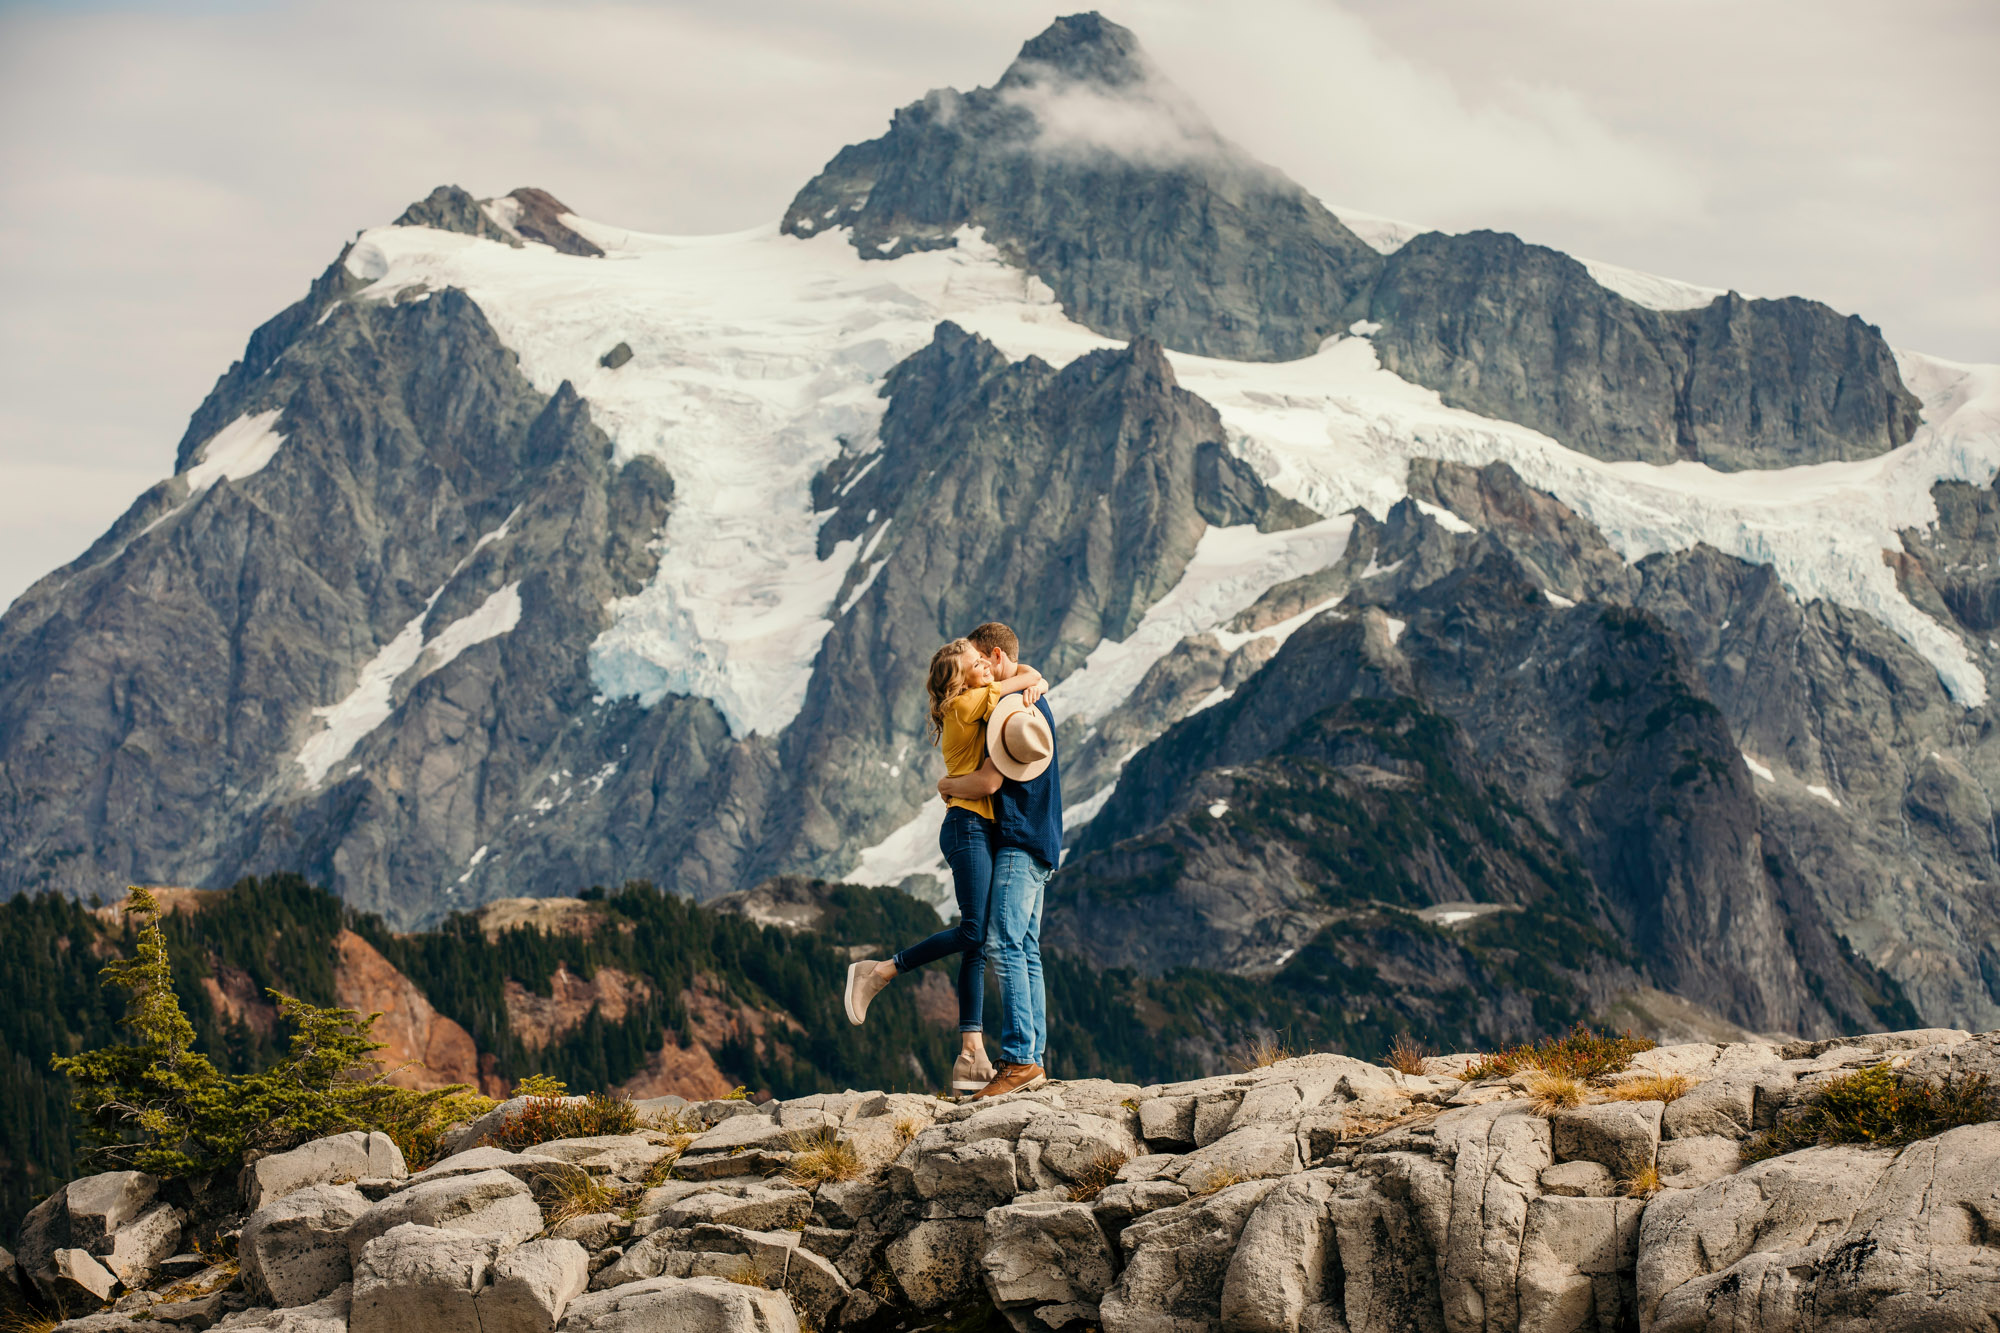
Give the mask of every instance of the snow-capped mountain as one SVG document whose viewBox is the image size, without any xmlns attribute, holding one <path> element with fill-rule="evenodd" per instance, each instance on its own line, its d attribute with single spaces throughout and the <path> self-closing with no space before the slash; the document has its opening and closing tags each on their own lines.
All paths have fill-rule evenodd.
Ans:
<svg viewBox="0 0 2000 1333">
<path fill-rule="evenodd" d="M 934 644 L 988 617 L 1009 620 L 1057 686 L 1074 843 L 1051 936 L 1106 963 L 1328 978 L 1365 967 L 1437 1005 L 1453 986 L 1601 999 L 1652 982 L 1760 1031 L 2000 1022 L 2000 913 L 1991 732 L 2000 371 L 1891 350 L 1872 326 L 1804 299 L 1748 300 L 1573 258 L 1496 233 L 1437 234 L 1331 208 L 1224 140 L 1119 27 L 1089 14 L 1057 21 L 989 89 L 933 92 L 805 184 L 781 221 L 733 236 L 658 237 L 579 217 L 538 189 L 480 202 L 448 186 L 350 244 L 301 301 L 262 327 L 193 417 L 175 465 L 89 552 L 24 593 L 0 622 L 0 885 L 97 895 L 131 881 L 222 885 L 245 873 L 297 868 L 401 924 L 490 900 L 644 877 L 705 897 L 790 871 L 937 891 L 935 763 L 922 743 L 921 671 Z"/>
</svg>

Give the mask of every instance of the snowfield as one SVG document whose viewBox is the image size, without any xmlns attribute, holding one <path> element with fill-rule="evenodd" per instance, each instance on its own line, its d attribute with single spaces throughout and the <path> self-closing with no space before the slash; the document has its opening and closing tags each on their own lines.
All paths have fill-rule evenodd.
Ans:
<svg viewBox="0 0 2000 1333">
<path fill-rule="evenodd" d="M 862 552 L 850 541 L 820 561 L 809 482 L 834 457 L 874 450 L 883 376 L 950 318 L 1017 358 L 1033 354 L 1059 366 L 1095 348 L 1119 345 L 1068 320 L 1042 282 L 1006 265 L 976 231 L 960 232 L 957 248 L 864 262 L 840 231 L 800 241 L 768 228 L 704 238 L 657 236 L 566 218 L 607 255 L 585 259 L 419 228 L 378 227 L 359 238 L 346 263 L 371 284 L 354 299 L 385 300 L 412 288 L 460 287 L 474 299 L 539 391 L 572 382 L 624 460 L 647 454 L 665 466 L 677 489 L 653 583 L 612 606 L 614 622 L 591 648 L 591 676 L 604 695 L 653 703 L 671 691 L 713 699 L 737 735 L 779 733 L 795 716 L 843 581 Z M 1185 635 L 1216 630 L 1270 586 L 1338 559 L 1358 505 L 1381 518 L 1404 494 L 1409 461 L 1422 456 L 1478 465 L 1501 460 L 1593 521 L 1627 560 L 1702 543 L 1775 568 L 1795 597 L 1825 599 L 1875 615 L 1925 656 L 1962 705 L 1983 703 L 1987 686 L 1973 648 L 1903 598 L 1881 552 L 1900 548 L 1897 530 L 1935 520 L 1929 489 L 1940 478 L 1987 484 L 2000 466 L 2000 370 L 1902 353 L 1902 375 L 1924 404 L 1924 424 L 1910 445 L 1875 459 L 1760 472 L 1595 461 L 1525 427 L 1459 410 L 1381 368 L 1364 329 L 1293 363 L 1246 363 L 1170 353 L 1182 384 L 1218 408 L 1234 449 L 1278 490 L 1329 517 L 1293 533 L 1211 530 L 1183 578 L 1124 643 L 1103 643 L 1051 694 L 1056 706 L 1086 719 L 1104 715 Z M 380 705 L 369 686 L 392 664 L 421 650 L 398 638 L 299 760 L 309 777 L 330 767 Z M 929 809 L 862 857 L 860 875 L 879 883 L 936 870 L 934 811 Z M 1593 263 L 1599 281 L 1657 309 L 1687 308 L 1712 291 Z M 1385 251 L 1407 240 L 1408 226 L 1346 213 Z M 598 360 L 621 341 L 634 355 L 616 371 Z"/>
</svg>

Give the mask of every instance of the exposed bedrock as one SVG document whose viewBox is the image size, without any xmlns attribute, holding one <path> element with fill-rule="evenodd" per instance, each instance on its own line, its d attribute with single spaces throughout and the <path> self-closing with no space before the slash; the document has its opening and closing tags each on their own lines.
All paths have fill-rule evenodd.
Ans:
<svg viewBox="0 0 2000 1333">
<path fill-rule="evenodd" d="M 1958 1123 L 1898 1147 L 1817 1145 L 1760 1160 L 1756 1128 L 1796 1114 L 1830 1083 L 1854 1075 L 1917 1082 L 1993 1071 L 2000 1035 L 1932 1029 L 1816 1043 L 1683 1044 L 1646 1051 L 1590 1087 L 1581 1105 L 1543 1115 L 1512 1080 L 1401 1072 L 1333 1053 L 1313 1053 L 1240 1073 L 1157 1086 L 1082 1080 L 956 1107 L 927 1095 L 850 1092 L 777 1101 L 676 1104 L 672 1123 L 619 1137 L 550 1140 L 523 1154 L 476 1146 L 417 1174 L 300 1187 L 240 1217 L 224 1198 L 185 1220 L 196 1230 L 242 1220 L 244 1273 L 189 1253 L 114 1272 L 99 1264 L 155 1235 L 154 1180 L 127 1172 L 72 1181 L 23 1226 L 22 1273 L 38 1295 L 116 1300 L 115 1309 L 59 1325 L 61 1333 L 208 1327 L 323 1333 L 651 1330 L 878 1333 L 923 1326 L 1118 1333 L 1572 1333 L 1626 1330 L 1851 1333 L 1880 1327 L 1980 1331 L 2000 1317 L 2000 1122 Z M 807 1140 L 845 1144 L 860 1169 L 826 1179 L 800 1149 Z M 592 1181 L 613 1206 L 577 1217 L 551 1165 Z M 1666 1074 L 1692 1089 L 1670 1103 L 1625 1096 Z M 322 1163 L 332 1157 L 309 1143 L 286 1156 Z"/>
</svg>

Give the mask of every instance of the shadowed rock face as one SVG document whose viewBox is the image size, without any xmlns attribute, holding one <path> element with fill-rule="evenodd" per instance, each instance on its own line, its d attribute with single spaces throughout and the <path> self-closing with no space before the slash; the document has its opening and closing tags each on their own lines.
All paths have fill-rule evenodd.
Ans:
<svg viewBox="0 0 2000 1333">
<path fill-rule="evenodd" d="M 1749 301 L 1732 293 L 1697 311 L 1655 312 L 1601 286 L 1569 256 L 1498 233 L 1423 234 L 1384 260 L 1298 185 L 1218 135 L 1196 106 L 1152 69 L 1132 32 L 1092 14 L 1062 18 L 1028 44 L 993 88 L 937 91 L 898 111 L 884 137 L 843 149 L 791 203 L 783 229 L 801 237 L 844 226 L 865 259 L 949 246 L 969 226 L 1051 287 L 1072 319 L 1116 338 L 1152 337 L 1175 349 L 1249 360 L 1303 358 L 1362 318 L 1382 326 L 1373 336 L 1385 366 L 1466 409 L 1530 425 L 1593 457 L 1666 462 L 1691 458 L 1728 471 L 1874 456 L 1909 440 L 1918 411 L 1877 328 L 1812 301 Z"/>
<path fill-rule="evenodd" d="M 1130 31 L 1092 14 L 1063 18 L 1032 40 L 995 86 L 962 94 L 947 88 L 899 110 L 884 137 L 844 149 L 793 200 L 782 225 L 793 236 L 850 226 L 857 251 L 871 258 L 951 245 L 960 227 L 979 227 L 1001 252 L 1048 283 L 1073 319 L 1118 338 L 1146 337 L 1201 354 L 1258 360 L 1306 356 L 1339 327 L 1338 316 L 1380 265 L 1380 257 L 1299 186 L 1221 138 L 1186 96 L 1155 74 Z"/>
<path fill-rule="evenodd" d="M 783 741 L 784 766 L 797 780 L 797 837 L 781 822 L 771 846 L 791 848 L 792 862 L 765 862 L 772 872 L 799 867 L 836 874 L 844 865 L 805 859 L 835 852 L 857 829 L 878 826 L 899 800 L 922 801 L 932 780 L 920 761 L 892 777 L 877 760 L 884 748 L 921 754 L 925 671 L 934 646 L 989 618 L 1008 622 L 1021 637 L 1023 658 L 1056 677 L 1074 669 L 1102 639 L 1122 639 L 1178 580 L 1209 523 L 1259 521 L 1267 528 L 1290 527 L 1319 516 L 1272 493 L 1221 446 L 1222 426 L 1211 406 L 1179 387 L 1158 344 L 1142 339 L 1124 350 L 1092 352 L 1059 371 L 1036 358 L 1011 363 L 993 345 L 946 323 L 929 346 L 889 374 L 880 453 L 842 459 L 821 476 L 815 495 L 829 510 L 819 536 L 823 555 L 837 542 L 859 539 L 865 553 L 835 601 L 841 612 L 824 642 L 802 713 Z"/>
<path fill-rule="evenodd" d="M 1378 574 L 1351 578 L 1362 557 L 1350 548 L 1344 600 L 1294 635 L 1230 697 L 1172 727 L 1130 761 L 1057 882 L 1052 929 L 1064 945 L 1102 962 L 1157 972 L 1176 966 L 1281 967 L 1316 932 L 1393 906 L 1409 910 L 1464 900 L 1539 911 L 1545 924 L 1524 932 L 1513 914 L 1484 915 L 1460 927 L 1474 959 L 1481 941 L 1553 959 L 1583 993 L 1626 962 L 1656 983 L 1758 1031 L 1839 1031 L 1911 1014 L 1895 984 L 1856 957 L 1831 920 L 1851 920 L 1851 904 L 1826 899 L 1819 865 L 1802 872 L 1798 836 L 1759 801 L 1729 722 L 1684 640 L 1644 606 L 1668 607 L 1674 580 L 1662 566 L 1654 583 L 1621 563 L 1589 525 L 1498 466 L 1482 470 L 1422 464 L 1412 490 L 1447 500 L 1484 530 L 1450 534 L 1406 501 L 1383 527 L 1364 523 L 1354 539 Z M 1410 969 L 1393 981 L 1418 1008 L 1466 963 L 1427 976 Z M 1450 721 L 1425 745 L 1426 727 L 1354 727 L 1384 709 Z M 1352 965 L 1389 966 L 1341 928 L 1328 933 Z M 1563 607 L 1544 588 L 1601 600 Z M 1593 927 L 1621 943 L 1591 942 Z"/>
<path fill-rule="evenodd" d="M 1747 300 L 1731 292 L 1697 311 L 1648 310 L 1601 286 L 1571 257 L 1497 232 L 1419 236 L 1390 257 L 1368 299 L 1368 318 L 1383 325 L 1372 339 L 1386 368 L 1433 389 L 1454 406 L 1529 425 L 1592 457 L 1667 463 L 1686 458 L 1731 470 L 1869 457 L 1908 442 L 1917 424 L 1917 401 L 1904 387 L 1889 348 L 1874 327 L 1805 299 Z"/>
</svg>

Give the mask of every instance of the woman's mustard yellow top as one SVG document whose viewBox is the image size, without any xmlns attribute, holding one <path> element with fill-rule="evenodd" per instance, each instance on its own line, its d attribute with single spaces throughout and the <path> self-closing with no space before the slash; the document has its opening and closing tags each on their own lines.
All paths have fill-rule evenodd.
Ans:
<svg viewBox="0 0 2000 1333">
<path fill-rule="evenodd" d="M 946 703 L 939 747 L 947 766 L 947 776 L 961 776 L 974 773 L 985 759 L 984 724 L 1001 695 L 996 685 L 963 692 Z M 974 799 L 954 797 L 947 799 L 946 805 L 968 808 L 989 821 L 996 819 L 991 797 Z"/>
</svg>

